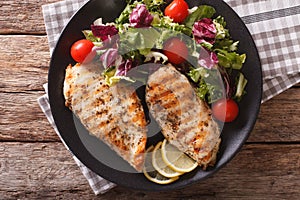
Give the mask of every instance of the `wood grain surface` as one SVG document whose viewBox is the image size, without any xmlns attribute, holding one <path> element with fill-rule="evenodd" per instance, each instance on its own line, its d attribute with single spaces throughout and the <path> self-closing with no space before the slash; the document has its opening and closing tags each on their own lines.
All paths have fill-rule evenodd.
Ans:
<svg viewBox="0 0 300 200">
<path fill-rule="evenodd" d="M 1 23 L 0 30 L 0 34 L 31 34 L 36 35 L 45 34 L 45 26 L 43 22 L 42 5 L 60 1 L 58 0 L 6 0 L 0 2 L 0 25 Z"/>
<path fill-rule="evenodd" d="M 202 182 L 175 191 L 156 193 L 134 191 L 118 186 L 110 191 L 103 195 L 95 196 L 88 183 L 73 160 L 71 155 L 65 148 L 41 111 L 37 103 L 37 98 L 44 94 L 42 85 L 46 82 L 50 57 L 41 9 L 42 5 L 58 1 L 58 0 L 9 0 L 0 2 L 0 59 L 1 63 L 0 72 L 0 199 L 138 199 L 297 199 L 300 195 L 300 84 L 295 86 L 263 104 L 256 125 L 247 142 L 235 158 L 216 174 Z"/>
<path fill-rule="evenodd" d="M 98 197 L 102 199 L 146 199 L 151 198 L 155 199 L 160 198 L 166 199 L 173 198 L 187 198 L 191 199 L 206 198 L 244 198 L 259 197 L 269 199 L 283 198 L 294 199 L 299 195 L 299 188 L 297 182 L 300 174 L 299 167 L 300 161 L 299 156 L 300 146 L 296 144 L 246 144 L 238 155 L 225 167 L 212 177 L 204 181 L 180 190 L 169 192 L 152 192 L 132 191 L 125 188 L 117 187 L 103 195 Z M 96 197 L 92 193 L 85 179 L 71 157 L 66 151 L 64 146 L 58 142 L 52 142 L 48 143 L 38 142 L 29 143 L 21 142 L 4 142 L 0 148 L 0 170 L 1 174 L 0 179 L 0 196 L 5 198 L 42 198 L 47 197 L 52 198 L 64 197 L 70 199 L 79 197 L 88 199 Z"/>
</svg>

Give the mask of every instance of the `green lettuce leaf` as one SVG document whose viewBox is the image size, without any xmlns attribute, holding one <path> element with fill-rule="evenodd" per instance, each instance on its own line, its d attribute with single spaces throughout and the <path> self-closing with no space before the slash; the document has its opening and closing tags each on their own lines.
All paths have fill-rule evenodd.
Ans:
<svg viewBox="0 0 300 200">
<path fill-rule="evenodd" d="M 225 96 L 224 95 L 225 91 L 224 86 L 221 75 L 217 69 L 207 69 L 202 67 L 198 67 L 200 68 L 192 69 L 188 74 L 188 76 L 195 82 L 197 86 L 196 88 L 196 92 L 199 97 L 200 98 L 210 104 Z"/>
<path fill-rule="evenodd" d="M 132 11 L 136 6 L 139 3 L 136 1 L 130 1 L 126 2 L 128 3 L 127 5 L 121 13 L 118 18 L 115 19 L 115 23 L 118 25 L 120 25 L 124 24 L 129 23 L 129 17 Z"/>
<path fill-rule="evenodd" d="M 157 14 L 158 15 L 153 15 L 154 17 L 154 19 L 151 25 L 154 27 L 159 28 L 165 29 L 169 29 L 171 31 L 175 31 L 180 32 L 185 34 L 189 34 L 190 32 L 190 31 L 185 25 L 173 22 L 171 18 L 167 16 L 160 16 Z"/>
<path fill-rule="evenodd" d="M 134 80 L 128 77 L 124 76 L 118 76 L 114 75 L 116 74 L 116 67 L 114 66 L 112 67 L 111 67 L 107 69 L 102 73 L 105 78 L 105 83 L 110 86 L 112 86 L 119 82 L 119 81 L 124 80 L 125 80 L 132 83 L 135 82 Z"/>
<path fill-rule="evenodd" d="M 119 53 L 122 55 L 127 54 L 127 53 L 132 51 L 139 50 L 140 54 L 143 55 L 147 55 L 155 45 L 157 40 L 160 36 L 160 34 L 156 29 L 152 28 L 129 28 L 128 31 L 120 35 L 120 40 Z"/>
<path fill-rule="evenodd" d="M 230 68 L 234 69 L 239 70 L 243 67 L 242 66 L 246 59 L 246 54 L 241 54 L 241 55 L 235 52 L 229 52 L 225 50 L 220 49 L 216 49 L 216 51 L 219 62 L 218 64 L 226 68 Z"/>
<path fill-rule="evenodd" d="M 93 35 L 92 31 L 90 30 L 83 30 L 82 32 L 87 40 L 89 40 L 93 42 L 93 43 L 97 43 L 102 44 L 101 39 Z"/>
<path fill-rule="evenodd" d="M 213 20 L 213 22 L 215 26 L 217 31 L 216 38 L 217 39 L 221 39 L 228 38 L 230 37 L 229 32 L 229 30 L 225 28 L 226 26 L 226 22 L 224 18 L 225 17 L 219 16 Z"/>
<path fill-rule="evenodd" d="M 232 39 L 226 38 L 221 40 L 215 40 L 217 41 L 213 44 L 213 48 L 216 49 L 221 49 L 225 50 L 229 52 L 233 52 L 237 50 L 238 48 L 239 41 L 233 41 Z"/>
<path fill-rule="evenodd" d="M 142 0 L 142 2 L 146 5 L 147 9 L 151 12 L 158 12 L 162 14 L 163 14 L 160 7 L 161 7 L 161 5 L 165 4 L 165 1 L 163 0 Z"/>
</svg>

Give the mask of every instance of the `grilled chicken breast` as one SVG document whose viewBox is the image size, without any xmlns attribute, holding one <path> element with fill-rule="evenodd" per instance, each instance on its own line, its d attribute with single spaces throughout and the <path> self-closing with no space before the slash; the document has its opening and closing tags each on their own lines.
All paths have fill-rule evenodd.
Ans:
<svg viewBox="0 0 300 200">
<path fill-rule="evenodd" d="M 214 165 L 220 142 L 220 131 L 216 122 L 212 118 L 211 111 L 205 102 L 200 99 L 196 94 L 193 88 L 186 77 L 175 69 L 172 65 L 168 65 L 158 69 L 158 70 L 149 76 L 146 89 L 146 101 L 149 108 L 149 111 L 161 127 L 163 134 L 167 140 L 181 151 L 185 153 L 198 162 L 199 165 L 204 169 L 210 165 Z"/>
<path fill-rule="evenodd" d="M 143 109 L 139 99 L 134 89 L 118 84 L 110 87 L 106 85 L 103 77 L 100 72 L 99 67 L 85 64 L 85 65 L 77 64 L 74 66 L 69 65 L 66 70 L 64 85 L 65 105 L 70 108 L 90 133 L 103 141 L 125 160 L 133 166 L 137 171 L 141 171 L 144 163 L 144 154 L 147 135 L 146 122 Z"/>
</svg>

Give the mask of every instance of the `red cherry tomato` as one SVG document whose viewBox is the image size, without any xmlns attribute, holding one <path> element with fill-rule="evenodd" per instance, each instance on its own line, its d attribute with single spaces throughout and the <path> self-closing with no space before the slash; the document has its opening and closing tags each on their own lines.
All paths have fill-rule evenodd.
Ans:
<svg viewBox="0 0 300 200">
<path fill-rule="evenodd" d="M 231 122 L 236 119 L 237 116 L 239 112 L 239 109 L 237 104 L 234 100 L 230 99 L 222 99 L 212 104 L 212 112 L 214 117 L 218 120 L 224 122 Z"/>
<path fill-rule="evenodd" d="M 188 15 L 188 8 L 189 8 L 187 3 L 183 0 L 175 0 L 169 4 L 166 8 L 164 12 L 165 15 L 170 17 L 175 22 L 179 23 L 183 22 Z"/>
<path fill-rule="evenodd" d="M 168 58 L 169 62 L 170 62 L 173 64 L 179 64 L 185 61 L 185 60 L 188 56 L 188 49 L 185 43 L 178 38 L 174 37 L 169 39 L 164 43 L 163 47 L 163 51 L 164 53 Z"/>
<path fill-rule="evenodd" d="M 72 58 L 77 62 L 82 63 L 84 62 L 87 63 L 92 61 L 96 54 L 96 53 L 92 51 L 92 49 L 94 46 L 94 44 L 90 41 L 86 39 L 82 39 L 77 41 L 72 45 L 71 50 L 71 54 Z"/>
</svg>

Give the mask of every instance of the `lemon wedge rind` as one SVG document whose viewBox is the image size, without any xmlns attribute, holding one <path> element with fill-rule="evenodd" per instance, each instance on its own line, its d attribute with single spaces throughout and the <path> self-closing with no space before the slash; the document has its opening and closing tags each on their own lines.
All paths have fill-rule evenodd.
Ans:
<svg viewBox="0 0 300 200">
<path fill-rule="evenodd" d="M 166 139 L 163 140 L 161 147 L 161 153 L 163 161 L 172 169 L 177 172 L 182 173 L 186 173 L 194 170 L 198 165 L 199 164 L 184 153 L 179 151 L 176 147 L 168 143 Z"/>
</svg>

